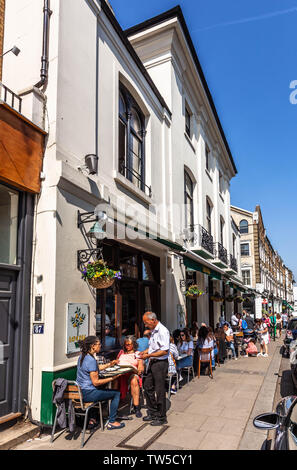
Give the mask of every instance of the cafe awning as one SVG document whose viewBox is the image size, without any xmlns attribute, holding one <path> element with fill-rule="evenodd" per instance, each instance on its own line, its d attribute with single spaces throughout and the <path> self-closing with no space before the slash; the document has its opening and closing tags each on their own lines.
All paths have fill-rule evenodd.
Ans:
<svg viewBox="0 0 297 470">
<path fill-rule="evenodd" d="M 183 261 L 186 268 L 196 271 L 201 272 L 210 276 L 211 279 L 220 280 L 221 280 L 221 274 L 215 271 L 188 257 L 184 255 L 183 257 Z"/>
</svg>

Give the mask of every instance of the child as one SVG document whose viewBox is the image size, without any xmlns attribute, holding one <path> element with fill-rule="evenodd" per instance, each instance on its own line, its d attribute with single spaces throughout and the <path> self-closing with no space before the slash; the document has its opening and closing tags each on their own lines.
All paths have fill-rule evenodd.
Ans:
<svg viewBox="0 0 297 470">
<path fill-rule="evenodd" d="M 257 356 L 258 352 L 257 348 L 255 344 L 255 340 L 254 340 L 251 338 L 250 338 L 247 346 L 246 351 L 245 349 L 246 355 L 244 357 L 252 356 Z"/>
</svg>

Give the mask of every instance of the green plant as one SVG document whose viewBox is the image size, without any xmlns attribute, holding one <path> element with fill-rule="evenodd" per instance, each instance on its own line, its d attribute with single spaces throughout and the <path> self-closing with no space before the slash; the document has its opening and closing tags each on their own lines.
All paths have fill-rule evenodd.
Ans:
<svg viewBox="0 0 297 470">
<path fill-rule="evenodd" d="M 82 273 L 82 277 L 85 281 L 88 279 L 112 279 L 114 278 L 121 279 L 121 272 L 109 268 L 104 260 L 100 260 L 93 262 L 89 262 L 85 269 L 84 269 Z"/>
<path fill-rule="evenodd" d="M 186 292 L 185 296 L 194 296 L 198 297 L 204 294 L 204 291 L 200 290 L 202 289 L 199 289 L 198 285 L 194 284 L 190 286 Z"/>
<path fill-rule="evenodd" d="M 211 295 L 211 300 L 218 302 L 220 302 L 224 300 L 224 298 L 219 292 L 215 292 L 213 295 L 212 297 Z"/>
</svg>

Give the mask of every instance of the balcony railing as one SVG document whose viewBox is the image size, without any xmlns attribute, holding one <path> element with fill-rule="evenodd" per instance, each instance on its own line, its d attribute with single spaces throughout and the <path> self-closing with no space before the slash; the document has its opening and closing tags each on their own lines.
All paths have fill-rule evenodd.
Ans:
<svg viewBox="0 0 297 470">
<path fill-rule="evenodd" d="M 228 265 L 228 256 L 227 251 L 223 246 L 221 243 L 217 242 L 216 247 L 217 245 L 216 253 L 217 257 L 225 264 Z"/>
<path fill-rule="evenodd" d="M 6 103 L 20 113 L 21 113 L 22 107 L 22 98 L 20 97 L 1 82 L 0 83 L 0 98 Z"/>
<path fill-rule="evenodd" d="M 230 268 L 235 271 L 237 272 L 238 271 L 238 267 L 236 258 L 231 254 L 230 255 Z"/>
<path fill-rule="evenodd" d="M 200 244 L 202 248 L 203 248 L 212 254 L 214 254 L 214 244 L 212 235 L 206 230 L 203 226 L 199 225 L 199 232 Z"/>
<path fill-rule="evenodd" d="M 184 240 L 193 248 L 197 248 L 197 246 L 207 251 L 213 255 L 214 253 L 214 245 L 213 238 L 206 229 L 202 226 L 198 224 L 195 226 L 190 226 L 183 231 Z"/>
</svg>

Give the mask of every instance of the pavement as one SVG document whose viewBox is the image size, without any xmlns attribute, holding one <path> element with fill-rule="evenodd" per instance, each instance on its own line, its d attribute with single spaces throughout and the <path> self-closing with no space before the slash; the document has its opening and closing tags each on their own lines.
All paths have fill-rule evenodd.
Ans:
<svg viewBox="0 0 297 470">
<path fill-rule="evenodd" d="M 214 371 L 214 379 L 204 376 L 197 377 L 181 388 L 176 395 L 171 396 L 171 406 L 167 414 L 168 425 L 161 427 L 153 427 L 134 416 L 132 421 L 125 421 L 126 427 L 117 431 L 97 430 L 91 435 L 87 435 L 84 450 L 160 450 L 259 450 L 267 437 L 267 432 L 254 428 L 252 421 L 257 414 L 272 411 L 273 407 L 279 372 L 282 357 L 280 351 L 283 341 L 279 339 L 269 344 L 269 358 L 260 357 L 250 358 L 239 357 L 237 361 L 233 360 L 228 360 Z M 65 432 L 55 434 L 55 440 L 51 444 L 49 435 L 41 435 L 39 439 L 33 439 L 15 447 L 16 450 L 75 450 L 80 449 L 80 434 L 73 437 Z"/>
</svg>

